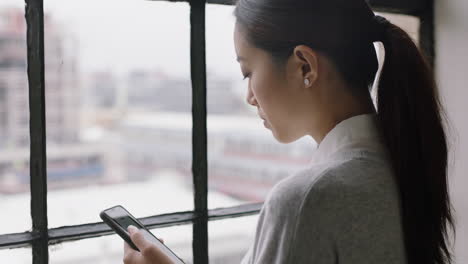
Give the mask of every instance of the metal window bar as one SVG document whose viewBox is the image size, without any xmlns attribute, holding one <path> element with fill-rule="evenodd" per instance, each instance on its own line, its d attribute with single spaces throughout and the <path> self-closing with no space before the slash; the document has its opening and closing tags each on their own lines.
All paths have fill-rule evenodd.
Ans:
<svg viewBox="0 0 468 264">
<path fill-rule="evenodd" d="M 25 14 L 27 25 L 27 53 L 28 67 L 27 67 L 29 87 L 30 127 L 30 185 L 31 195 L 32 239 L 33 264 L 48 264 L 48 232 L 47 209 L 47 185 L 46 162 L 46 145 L 45 100 L 44 39 L 44 27 L 43 0 L 26 0 L 26 10 Z"/>
<path fill-rule="evenodd" d="M 44 41 L 43 0 L 26 0 L 26 5 L 28 74 L 30 106 L 31 165 L 30 169 L 31 181 L 31 212 L 33 227 L 31 232 L 8 234 L 0 235 L 0 248 L 12 248 L 32 246 L 33 264 L 48 264 L 48 245 L 68 241 L 78 240 L 112 234 L 112 230 L 102 222 L 48 229 L 47 216 L 46 147 L 44 60 Z M 195 210 L 140 218 L 144 224 L 152 228 L 194 223 L 193 234 L 193 245 L 194 263 L 208 263 L 208 234 L 207 225 L 208 221 L 252 215 L 260 211 L 262 203 L 244 205 L 233 207 L 207 210 L 207 142 L 206 119 L 206 78 L 205 43 L 205 3 L 213 4 L 232 5 L 235 0 L 151 0 L 155 1 L 178 2 L 189 2 L 191 7 L 190 19 L 191 23 L 191 71 L 193 95 L 192 103 L 193 125 L 193 173 Z M 420 45 L 433 66 L 435 57 L 434 44 L 434 0 L 419 0 L 410 2 L 403 0 L 368 0 L 376 11 L 413 15 L 421 20 L 420 35 Z"/>
<path fill-rule="evenodd" d="M 80 225 L 69 226 L 49 229 L 48 234 L 49 244 L 54 244 L 63 242 L 72 241 L 95 237 L 112 234 L 114 233 L 106 224 L 100 222 L 96 223 L 91 223 Z M 198 217 L 194 211 L 186 211 L 141 218 L 138 219 L 151 229 L 156 228 L 173 226 L 185 224 L 190 224 Z M 208 210 L 208 220 L 211 221 L 253 215 L 259 212 L 263 203 L 255 203 L 238 206 L 214 209 Z M 12 234 L 0 235 L 0 249 L 5 248 L 17 248 L 29 246 L 38 236 L 31 232 L 25 232 Z"/>
<path fill-rule="evenodd" d="M 206 86 L 205 21 L 205 0 L 193 0 L 189 2 L 190 4 L 190 20 L 191 28 L 190 33 L 192 94 L 192 120 L 193 124 L 192 135 L 192 141 L 193 159 L 192 164 L 194 191 L 194 206 L 196 217 L 193 222 L 193 237 L 192 241 L 193 257 L 194 264 L 200 264 L 209 263 L 208 256 L 208 223 L 207 188 L 208 184 L 207 169 L 207 117 L 206 94 Z"/>
</svg>

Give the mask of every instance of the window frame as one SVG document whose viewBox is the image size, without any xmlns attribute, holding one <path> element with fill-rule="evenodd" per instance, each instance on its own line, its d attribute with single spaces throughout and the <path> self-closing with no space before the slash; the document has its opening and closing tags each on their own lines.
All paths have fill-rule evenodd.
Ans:
<svg viewBox="0 0 468 264">
<path fill-rule="evenodd" d="M 29 87 L 30 133 L 31 144 L 30 149 L 30 180 L 32 231 L 22 233 L 0 234 L 0 249 L 9 248 L 32 247 L 33 264 L 48 264 L 49 260 L 48 250 L 50 245 L 67 241 L 72 241 L 113 234 L 112 230 L 105 224 L 101 222 L 48 229 L 47 206 L 46 132 L 45 115 L 44 23 L 43 0 L 25 0 L 26 4 L 27 40 L 27 71 Z M 152 0 L 168 2 L 186 2 L 190 4 L 191 71 L 192 97 L 192 116 L 193 124 L 192 137 L 194 197 L 194 210 L 146 217 L 139 219 L 150 228 L 173 226 L 184 224 L 193 224 L 193 260 L 195 264 L 209 263 L 208 248 L 208 221 L 252 215 L 259 213 L 263 203 L 246 204 L 238 206 L 208 210 L 207 203 L 208 186 L 207 167 L 207 121 L 206 100 L 205 11 L 206 4 L 234 5 L 234 1 L 226 0 Z M 431 65 L 435 66 L 434 35 L 434 0 L 424 0 L 410 1 L 404 0 L 367 0 L 375 11 L 411 15 L 420 18 L 420 46 Z"/>
</svg>

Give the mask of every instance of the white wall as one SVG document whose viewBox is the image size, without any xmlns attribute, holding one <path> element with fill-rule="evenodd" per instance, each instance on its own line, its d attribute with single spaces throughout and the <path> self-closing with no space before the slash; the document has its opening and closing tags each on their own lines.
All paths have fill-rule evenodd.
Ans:
<svg viewBox="0 0 468 264">
<path fill-rule="evenodd" d="M 455 138 L 451 155 L 451 165 L 449 169 L 450 185 L 453 202 L 456 211 L 457 229 L 455 248 L 455 256 L 456 264 L 461 264 L 468 263 L 468 17 L 468 0 L 436 0 L 436 73 L 438 80 L 441 96 L 444 101 L 447 112 L 452 124 Z"/>
</svg>

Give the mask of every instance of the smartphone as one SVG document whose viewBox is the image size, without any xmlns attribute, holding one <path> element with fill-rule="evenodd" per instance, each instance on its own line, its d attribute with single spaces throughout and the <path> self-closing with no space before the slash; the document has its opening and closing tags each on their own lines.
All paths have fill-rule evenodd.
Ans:
<svg viewBox="0 0 468 264">
<path fill-rule="evenodd" d="M 118 205 L 113 207 L 103 210 L 100 214 L 101 219 L 108 225 L 121 237 L 131 246 L 134 250 L 139 251 L 135 244 L 131 241 L 130 235 L 127 230 L 128 226 L 132 225 L 138 228 L 143 234 L 146 239 L 154 244 L 171 259 L 174 263 L 179 264 L 184 264 L 184 262 L 165 245 L 158 239 L 137 219 L 132 215 L 121 205 Z"/>
</svg>

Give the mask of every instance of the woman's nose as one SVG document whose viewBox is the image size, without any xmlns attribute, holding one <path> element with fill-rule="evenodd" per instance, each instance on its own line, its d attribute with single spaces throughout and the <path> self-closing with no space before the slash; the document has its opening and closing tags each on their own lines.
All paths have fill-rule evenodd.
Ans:
<svg viewBox="0 0 468 264">
<path fill-rule="evenodd" d="M 247 98 L 246 99 L 247 103 L 253 106 L 257 106 L 258 105 L 256 100 L 253 94 L 249 88 L 247 95 Z"/>
</svg>

